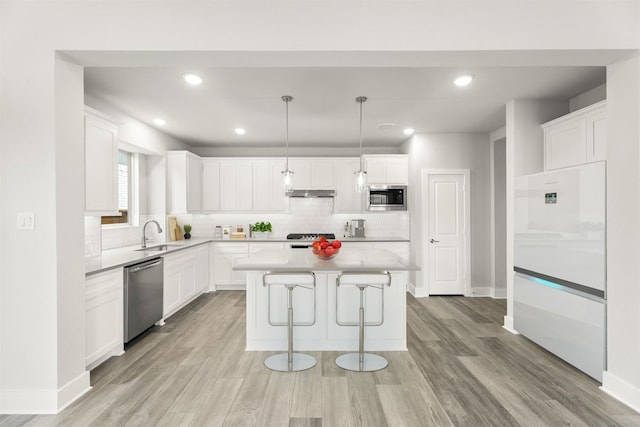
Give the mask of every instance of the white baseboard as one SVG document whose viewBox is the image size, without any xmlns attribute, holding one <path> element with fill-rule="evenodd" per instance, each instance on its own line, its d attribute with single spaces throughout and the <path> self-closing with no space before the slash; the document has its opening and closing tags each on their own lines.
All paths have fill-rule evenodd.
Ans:
<svg viewBox="0 0 640 427">
<path fill-rule="evenodd" d="M 636 411 L 640 412 L 640 388 L 627 382 L 608 371 L 603 371 L 603 383 L 600 389 L 630 407 Z"/>
<path fill-rule="evenodd" d="M 413 283 L 409 283 L 408 285 L 408 289 L 407 289 L 414 297 L 418 298 L 427 297 L 429 296 L 426 288 L 422 287 L 418 288 Z"/>
<path fill-rule="evenodd" d="M 58 390 L 4 390 L 0 391 L 0 414 L 57 414 L 91 389 L 89 372 L 86 371 L 62 387 Z"/>
<path fill-rule="evenodd" d="M 492 294 L 491 296 L 495 299 L 506 299 L 507 297 L 507 289 L 505 288 L 495 289 L 497 288 L 492 288 Z"/>
<path fill-rule="evenodd" d="M 474 297 L 490 297 L 492 293 L 492 288 L 488 286 L 477 286 L 471 288 L 471 295 L 467 296 Z"/>
<path fill-rule="evenodd" d="M 514 322 L 512 317 L 504 315 L 504 322 L 503 327 L 513 334 L 518 335 L 519 335 L 519 332 L 514 329 Z"/>
<path fill-rule="evenodd" d="M 246 286 L 244 285 L 216 285 L 216 290 L 239 290 L 244 291 L 246 290 Z"/>
</svg>

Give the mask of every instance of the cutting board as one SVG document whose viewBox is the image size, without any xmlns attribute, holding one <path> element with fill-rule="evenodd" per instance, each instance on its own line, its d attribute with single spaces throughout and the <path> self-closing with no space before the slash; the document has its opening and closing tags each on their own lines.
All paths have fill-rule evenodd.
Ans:
<svg viewBox="0 0 640 427">
<path fill-rule="evenodd" d="M 178 226 L 177 223 L 177 218 L 175 217 L 170 216 L 169 218 L 168 216 L 168 233 L 171 241 L 173 241 L 177 240 L 175 231 Z"/>
</svg>

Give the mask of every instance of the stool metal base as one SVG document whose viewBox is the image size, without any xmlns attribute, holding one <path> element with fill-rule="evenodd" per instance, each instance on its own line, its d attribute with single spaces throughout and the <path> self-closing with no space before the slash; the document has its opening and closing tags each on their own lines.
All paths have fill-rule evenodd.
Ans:
<svg viewBox="0 0 640 427">
<path fill-rule="evenodd" d="M 370 372 L 384 369 L 388 365 L 388 361 L 384 357 L 370 353 L 362 353 L 362 365 L 360 362 L 361 353 L 349 353 L 337 357 L 335 361 L 336 365 L 345 370 L 361 372 Z"/>
<path fill-rule="evenodd" d="M 268 357 L 264 362 L 265 366 L 271 370 L 283 372 L 294 372 L 308 370 L 316 365 L 316 359 L 312 356 L 302 353 L 293 353 L 292 358 L 292 362 L 290 365 L 289 362 L 288 353 L 281 353 Z"/>
</svg>

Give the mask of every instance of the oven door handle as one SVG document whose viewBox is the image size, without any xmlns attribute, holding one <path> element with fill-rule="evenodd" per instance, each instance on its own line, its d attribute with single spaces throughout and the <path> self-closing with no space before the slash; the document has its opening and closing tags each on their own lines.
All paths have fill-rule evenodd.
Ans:
<svg viewBox="0 0 640 427">
<path fill-rule="evenodd" d="M 293 249 L 303 249 L 310 248 L 311 246 L 311 244 L 292 244 L 289 246 Z"/>
</svg>

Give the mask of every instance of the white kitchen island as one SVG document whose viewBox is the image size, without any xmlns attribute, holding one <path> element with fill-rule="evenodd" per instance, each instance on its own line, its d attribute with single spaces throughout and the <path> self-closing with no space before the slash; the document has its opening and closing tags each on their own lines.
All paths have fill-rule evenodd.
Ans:
<svg viewBox="0 0 640 427">
<path fill-rule="evenodd" d="M 336 312 L 341 323 L 358 323 L 359 291 L 355 286 L 336 286 L 336 279 L 342 271 L 388 271 L 392 274 L 391 287 L 384 287 L 384 292 L 374 288 L 368 288 L 366 292 L 365 307 L 367 322 L 379 322 L 384 314 L 384 323 L 380 326 L 366 327 L 365 346 L 366 351 L 406 351 L 406 291 L 409 271 L 418 267 L 388 251 L 379 249 L 372 250 L 343 248 L 333 260 L 321 260 L 306 249 L 287 249 L 272 251 L 263 250 L 234 265 L 234 270 L 247 272 L 246 295 L 246 310 L 247 324 L 246 351 L 281 351 L 287 349 L 287 327 L 270 325 L 268 317 L 269 288 L 271 293 L 271 323 L 287 321 L 287 293 L 283 286 L 265 287 L 262 280 L 264 272 L 299 271 L 313 271 L 316 276 L 316 293 L 315 324 L 311 326 L 299 326 L 294 328 L 294 347 L 296 351 L 353 351 L 358 349 L 358 326 L 339 326 L 336 321 Z M 296 287 L 294 294 L 294 321 L 304 323 L 312 321 L 314 312 L 313 291 Z"/>
</svg>

